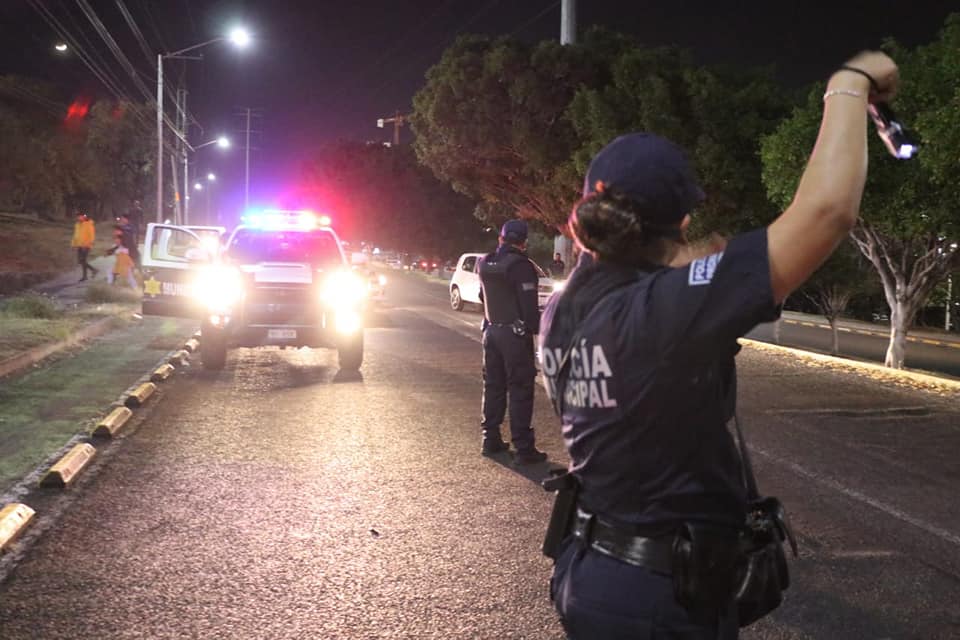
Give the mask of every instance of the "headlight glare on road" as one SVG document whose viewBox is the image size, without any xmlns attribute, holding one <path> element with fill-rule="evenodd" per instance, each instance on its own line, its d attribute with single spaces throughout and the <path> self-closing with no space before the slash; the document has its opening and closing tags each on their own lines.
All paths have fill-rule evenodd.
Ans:
<svg viewBox="0 0 960 640">
<path fill-rule="evenodd" d="M 228 310 L 238 303 L 243 297 L 243 286 L 240 273 L 236 269 L 219 265 L 210 267 L 201 271 L 194 282 L 192 294 L 195 299 L 209 309 L 216 310 Z"/>
<path fill-rule="evenodd" d="M 362 302 L 366 294 L 366 284 L 360 277 L 350 271 L 338 271 L 329 275 L 324 283 L 321 295 L 323 302 L 335 308 L 350 308 Z"/>
</svg>

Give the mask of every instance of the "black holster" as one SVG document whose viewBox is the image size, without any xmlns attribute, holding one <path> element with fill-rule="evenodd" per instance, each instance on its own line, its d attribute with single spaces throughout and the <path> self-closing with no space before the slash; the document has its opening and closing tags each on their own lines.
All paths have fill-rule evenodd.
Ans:
<svg viewBox="0 0 960 640">
<path fill-rule="evenodd" d="M 571 532 L 576 511 L 577 500 L 580 488 L 579 483 L 573 475 L 567 471 L 555 471 L 551 477 L 544 480 L 541 484 L 546 491 L 552 491 L 556 492 L 554 503 L 544 540 L 542 550 L 544 555 L 554 560 L 558 558 L 562 543 Z"/>
<path fill-rule="evenodd" d="M 738 570 L 742 556 L 739 541 L 739 532 L 735 529 L 699 523 L 682 523 L 675 537 L 673 547 L 673 586 L 677 601 L 691 612 L 709 615 L 726 610 L 732 602 L 736 592 Z"/>
</svg>

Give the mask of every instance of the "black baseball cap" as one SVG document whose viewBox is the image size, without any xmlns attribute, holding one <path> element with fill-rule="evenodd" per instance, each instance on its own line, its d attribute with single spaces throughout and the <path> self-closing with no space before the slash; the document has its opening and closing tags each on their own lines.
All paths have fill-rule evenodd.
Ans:
<svg viewBox="0 0 960 640">
<path fill-rule="evenodd" d="M 504 223 L 501 229 L 500 236 L 507 242 L 519 244 L 527 241 L 528 231 L 528 225 L 524 220 L 514 219 Z"/>
<path fill-rule="evenodd" d="M 666 139 L 651 133 L 639 132 L 620 136 L 603 148 L 592 160 L 587 171 L 583 193 L 584 197 L 607 190 L 615 191 L 636 202 L 643 213 L 643 221 L 655 224 L 670 225 L 679 224 L 685 215 L 704 199 L 704 193 L 700 187 L 686 154 L 679 146 Z"/>
</svg>

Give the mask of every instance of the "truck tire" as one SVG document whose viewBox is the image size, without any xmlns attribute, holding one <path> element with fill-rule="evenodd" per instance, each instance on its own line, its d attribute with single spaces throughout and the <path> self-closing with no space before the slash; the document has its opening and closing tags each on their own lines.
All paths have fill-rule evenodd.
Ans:
<svg viewBox="0 0 960 640">
<path fill-rule="evenodd" d="M 200 348 L 201 362 L 204 369 L 218 371 L 223 369 L 226 362 L 227 352 L 226 337 L 223 331 L 207 328 L 203 328 L 201 332 Z"/>
<path fill-rule="evenodd" d="M 358 370 L 362 364 L 364 347 L 363 332 L 361 331 L 357 335 L 346 339 L 338 346 L 338 362 L 340 370 L 347 370 L 349 371 Z"/>
</svg>

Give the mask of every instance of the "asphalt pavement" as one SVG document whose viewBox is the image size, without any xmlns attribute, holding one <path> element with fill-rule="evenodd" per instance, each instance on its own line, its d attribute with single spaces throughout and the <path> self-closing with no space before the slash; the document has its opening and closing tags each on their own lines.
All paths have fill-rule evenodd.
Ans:
<svg viewBox="0 0 960 640">
<path fill-rule="evenodd" d="M 322 350 L 233 350 L 224 371 L 210 374 L 197 368 L 178 373 L 129 434 L 107 450 L 74 488 L 46 499 L 57 504 L 22 550 L 0 560 L 0 638 L 376 638 L 551 639 L 564 637 L 546 594 L 551 563 L 538 552 L 551 501 L 537 484 L 550 465 L 517 470 L 506 455 L 492 460 L 479 456 L 480 353 L 478 312 L 449 310 L 444 287 L 397 273 L 380 310 L 372 315 L 362 377 L 340 377 L 334 353 Z M 743 638 L 960 638 L 960 516 L 953 498 L 959 477 L 960 409 L 958 393 L 929 391 L 879 374 L 748 347 L 739 356 L 741 411 L 762 491 L 784 500 L 801 540 L 801 559 L 792 562 L 793 584 L 781 609 L 744 632 Z M 539 443 L 555 465 L 566 461 L 556 421 L 541 389 L 537 392 L 535 420 Z"/>
</svg>

